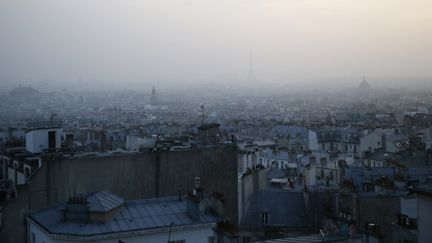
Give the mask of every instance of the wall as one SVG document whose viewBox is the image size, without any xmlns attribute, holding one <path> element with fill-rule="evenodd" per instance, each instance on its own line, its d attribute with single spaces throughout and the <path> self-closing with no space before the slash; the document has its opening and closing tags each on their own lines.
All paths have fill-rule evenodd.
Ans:
<svg viewBox="0 0 432 243">
<path fill-rule="evenodd" d="M 316 132 L 309 130 L 308 133 L 308 143 L 309 143 L 308 147 L 309 147 L 308 149 L 312 151 L 315 151 L 319 149 L 319 146 Z"/>
<path fill-rule="evenodd" d="M 26 183 L 26 179 L 24 175 L 24 173 L 19 172 L 21 171 L 16 170 L 16 177 L 17 181 L 15 181 L 15 169 L 13 168 L 9 168 L 8 166 L 7 171 L 8 169 L 8 174 L 9 178 L 7 179 L 11 180 L 14 185 L 21 185 Z"/>
<path fill-rule="evenodd" d="M 56 148 L 60 148 L 61 147 L 61 143 L 62 129 L 60 128 L 57 128 L 53 129 L 41 129 L 28 131 L 26 134 L 26 150 L 32 153 L 38 153 L 42 152 L 43 149 L 47 149 L 48 147 L 48 133 L 52 131 L 56 131 Z"/>
<path fill-rule="evenodd" d="M 268 168 L 257 171 L 254 171 L 247 175 L 241 176 L 238 180 L 238 222 L 240 222 L 241 218 L 243 212 L 246 208 L 250 198 L 256 191 L 266 189 L 268 183 L 266 177 L 267 171 L 268 173 L 269 168 Z"/>
<path fill-rule="evenodd" d="M 432 223 L 432 198 L 431 196 L 421 195 L 419 193 L 418 198 L 418 242 L 420 243 L 424 243 L 429 242 L 432 238 L 432 233 L 431 229 Z"/>
<path fill-rule="evenodd" d="M 201 184 L 209 194 L 215 191 L 223 193 L 225 197 L 227 215 L 236 225 L 237 221 L 237 150 L 235 146 L 221 146 L 211 148 L 182 151 L 174 151 L 148 152 L 107 156 L 89 157 L 66 159 L 45 157 L 37 173 L 31 177 L 30 183 L 19 196 L 18 201 L 5 206 L 5 222 L 10 221 L 0 233 L 0 239 L 10 239 L 9 243 L 23 242 L 22 238 L 25 230 L 22 218 L 12 211 L 26 211 L 30 209 L 37 209 L 59 201 L 63 201 L 75 193 L 84 193 L 107 189 L 127 200 L 168 196 L 177 196 L 178 188 L 182 187 L 184 193 L 193 188 L 193 178 L 197 176 L 201 177 Z"/>
<path fill-rule="evenodd" d="M 381 226 L 381 232 L 388 235 L 385 237 L 392 237 L 388 234 L 391 230 L 391 226 L 394 221 L 395 223 L 397 219 L 396 215 L 401 212 L 400 203 L 400 197 L 384 196 L 360 196 L 359 201 L 359 226 L 362 227 L 364 226 L 366 222 L 372 222 L 376 224 Z"/>
</svg>

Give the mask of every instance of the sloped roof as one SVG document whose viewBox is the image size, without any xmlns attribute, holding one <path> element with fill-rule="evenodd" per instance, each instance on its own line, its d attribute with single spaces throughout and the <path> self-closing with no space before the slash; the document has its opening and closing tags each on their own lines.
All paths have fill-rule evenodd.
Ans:
<svg viewBox="0 0 432 243">
<path fill-rule="evenodd" d="M 89 203 L 89 208 L 88 208 L 90 212 L 108 212 L 115 208 L 120 206 L 124 203 L 124 199 L 108 191 L 101 191 L 99 192 L 93 193 L 88 196 L 87 195 L 87 200 Z"/>
</svg>

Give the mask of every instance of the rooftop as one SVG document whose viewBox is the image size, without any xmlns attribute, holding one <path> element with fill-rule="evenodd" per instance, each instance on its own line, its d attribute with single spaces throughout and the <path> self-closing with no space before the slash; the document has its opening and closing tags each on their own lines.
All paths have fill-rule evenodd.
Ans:
<svg viewBox="0 0 432 243">
<path fill-rule="evenodd" d="M 100 212 L 106 212 L 123 203 L 122 207 L 118 207 L 118 211 L 111 218 L 105 222 L 74 220 L 64 220 L 63 210 L 67 207 L 67 203 L 61 203 L 48 208 L 37 211 L 30 214 L 29 218 L 39 225 L 49 233 L 61 236 L 92 237 L 103 235 L 124 233 L 140 231 L 160 230 L 164 231 L 169 229 L 171 223 L 173 223 L 173 227 L 199 225 L 216 223 L 220 219 L 216 216 L 208 211 L 209 203 L 205 198 L 200 204 L 200 216 L 199 220 L 193 220 L 188 216 L 186 208 L 186 199 L 179 200 L 178 197 L 169 197 L 129 201 L 123 202 L 123 199 L 109 192 L 103 191 L 87 196 L 88 208 Z"/>
</svg>

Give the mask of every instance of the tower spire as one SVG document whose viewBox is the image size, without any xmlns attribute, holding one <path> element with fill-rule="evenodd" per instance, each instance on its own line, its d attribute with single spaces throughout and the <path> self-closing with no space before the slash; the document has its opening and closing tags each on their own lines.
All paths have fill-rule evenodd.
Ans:
<svg viewBox="0 0 432 243">
<path fill-rule="evenodd" d="M 249 71 L 247 77 L 247 81 L 251 82 L 255 82 L 257 81 L 253 70 L 253 57 L 252 48 L 250 49 L 249 66 Z"/>
<path fill-rule="evenodd" d="M 155 87 L 154 85 L 152 89 L 150 103 L 153 105 L 157 105 L 158 101 L 156 93 Z"/>
</svg>

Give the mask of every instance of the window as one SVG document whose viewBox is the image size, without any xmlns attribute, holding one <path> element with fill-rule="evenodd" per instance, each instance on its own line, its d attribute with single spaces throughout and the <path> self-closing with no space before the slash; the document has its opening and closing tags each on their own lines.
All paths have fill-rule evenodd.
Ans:
<svg viewBox="0 0 432 243">
<path fill-rule="evenodd" d="M 186 240 L 171 240 L 173 241 L 169 241 L 168 243 L 186 243 Z"/>
<path fill-rule="evenodd" d="M 249 243 L 250 241 L 250 237 L 248 236 L 244 236 L 242 237 L 243 241 L 242 239 L 243 243 Z"/>
<path fill-rule="evenodd" d="M 267 224 L 268 222 L 268 213 L 266 212 L 261 212 L 260 216 L 261 218 L 261 223 L 263 224 Z"/>
<path fill-rule="evenodd" d="M 208 239 L 208 243 L 214 243 L 214 237 L 213 236 L 209 236 Z"/>
<path fill-rule="evenodd" d="M 26 179 L 30 176 L 30 170 L 27 166 L 24 170 L 24 172 Z"/>
<path fill-rule="evenodd" d="M 34 232 L 31 233 L 30 243 L 36 243 L 36 236 Z"/>
</svg>

